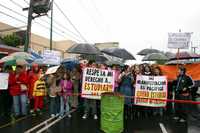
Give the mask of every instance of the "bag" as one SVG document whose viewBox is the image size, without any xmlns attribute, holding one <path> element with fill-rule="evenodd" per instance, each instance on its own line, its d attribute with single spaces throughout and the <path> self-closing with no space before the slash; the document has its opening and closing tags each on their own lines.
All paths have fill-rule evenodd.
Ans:
<svg viewBox="0 0 200 133">
<path fill-rule="evenodd" d="M 21 91 L 27 91 L 28 89 L 26 85 L 24 84 L 20 84 Z"/>
</svg>

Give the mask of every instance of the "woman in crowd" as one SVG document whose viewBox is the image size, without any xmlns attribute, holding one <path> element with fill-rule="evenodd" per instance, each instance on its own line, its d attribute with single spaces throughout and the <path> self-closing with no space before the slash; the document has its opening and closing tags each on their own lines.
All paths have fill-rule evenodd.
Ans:
<svg viewBox="0 0 200 133">
<path fill-rule="evenodd" d="M 9 78 L 9 89 L 10 93 L 13 97 L 13 101 L 14 111 L 15 116 L 18 117 L 20 115 L 27 115 L 27 95 L 28 83 L 28 79 L 27 74 L 24 70 L 23 66 L 21 65 L 17 65 L 16 70 L 16 72 L 14 72 L 10 73 Z"/>
<path fill-rule="evenodd" d="M 153 75 L 150 65 L 146 64 L 145 63 L 144 68 L 143 75 L 149 76 Z"/>
<path fill-rule="evenodd" d="M 94 99 L 86 99 L 85 97 L 84 102 L 84 108 L 85 106 L 84 112 L 84 116 L 83 114 L 82 119 L 86 119 L 89 115 L 89 111 L 91 107 L 92 109 L 92 114 L 95 120 L 97 120 L 98 119 L 97 114 L 96 100 Z M 89 62 L 88 65 L 88 67 L 98 68 L 97 67 L 96 63 L 92 62 Z"/>
<path fill-rule="evenodd" d="M 113 65 L 112 70 L 116 71 L 115 72 L 115 78 L 114 76 L 115 84 L 114 83 L 115 90 L 113 91 L 118 92 L 119 90 L 119 81 L 120 71 L 117 65 Z"/>
<path fill-rule="evenodd" d="M 77 65 L 73 70 L 71 74 L 73 85 L 73 93 L 78 94 L 80 91 L 80 87 L 81 87 L 80 83 L 81 77 L 81 70 Z M 77 108 L 79 104 L 78 100 L 78 96 L 76 94 L 75 96 L 74 94 L 73 99 L 72 107 Z"/>
<path fill-rule="evenodd" d="M 135 65 L 134 68 L 133 72 L 132 70 L 134 80 L 132 81 L 134 81 L 133 84 L 133 89 L 134 87 L 133 94 L 134 92 L 133 96 L 137 96 L 135 94 L 136 83 L 136 79 L 138 75 L 142 75 L 143 71 L 143 67 L 142 67 L 139 65 Z M 133 112 L 135 117 L 139 118 L 142 114 L 143 113 L 144 115 L 143 111 L 144 113 L 143 108 L 143 107 L 135 105 L 134 104 Z"/>
<path fill-rule="evenodd" d="M 63 75 L 63 79 L 60 82 L 61 89 L 60 104 L 60 117 L 62 118 L 64 115 L 64 113 L 68 113 L 70 109 L 70 106 L 72 102 L 71 103 L 72 99 L 73 85 L 73 84 L 71 80 L 69 72 L 67 72 Z M 71 116 L 69 113 L 68 115 L 69 119 Z"/>
<path fill-rule="evenodd" d="M 153 69 L 153 75 L 156 76 L 162 76 L 162 73 L 160 68 L 158 67 L 160 66 L 154 66 L 152 67 Z M 155 108 L 153 113 L 154 115 L 158 115 L 163 116 L 163 113 L 164 109 L 162 108 Z"/>
<path fill-rule="evenodd" d="M 124 95 L 127 96 L 133 96 L 133 76 L 129 68 L 129 66 L 125 66 L 120 76 L 119 75 L 120 81 L 120 88 L 119 92 Z M 129 115 L 130 117 L 131 108 L 130 108 L 132 105 L 132 98 L 128 97 L 130 98 L 125 98 L 125 109 L 126 119 Z"/>
<path fill-rule="evenodd" d="M 51 74 L 53 75 L 49 75 L 47 83 L 49 84 L 49 89 L 50 105 L 50 111 L 51 117 L 54 117 L 59 115 L 59 93 L 61 92 L 60 83 L 57 79 L 56 76 L 57 78 L 57 74 Z"/>
</svg>

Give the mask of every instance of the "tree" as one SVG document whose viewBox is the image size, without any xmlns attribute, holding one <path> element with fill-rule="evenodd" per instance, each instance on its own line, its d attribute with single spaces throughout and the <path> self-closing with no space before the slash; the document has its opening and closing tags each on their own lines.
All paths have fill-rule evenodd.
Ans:
<svg viewBox="0 0 200 133">
<path fill-rule="evenodd" d="M 11 46 L 16 47 L 20 45 L 20 41 L 21 42 L 19 37 L 14 33 L 12 34 L 10 34 L 2 37 L 2 39 L 3 43 L 9 46 Z"/>
</svg>

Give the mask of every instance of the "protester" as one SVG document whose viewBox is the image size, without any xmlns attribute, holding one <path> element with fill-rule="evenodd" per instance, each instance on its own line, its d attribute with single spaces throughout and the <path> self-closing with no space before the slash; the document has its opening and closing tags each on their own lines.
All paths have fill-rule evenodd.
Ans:
<svg viewBox="0 0 200 133">
<path fill-rule="evenodd" d="M 41 72 L 39 68 L 38 64 L 33 63 L 35 64 L 32 65 L 32 69 L 28 74 L 29 83 L 28 96 L 30 103 L 29 102 L 30 108 L 30 113 L 33 113 L 34 111 L 34 101 L 33 94 L 33 90 L 35 83 L 39 78 Z"/>
<path fill-rule="evenodd" d="M 115 71 L 115 75 L 114 80 L 115 80 L 114 89 L 115 87 L 114 91 L 117 92 L 119 91 L 119 81 L 120 71 L 117 65 L 113 65 L 112 70 Z"/>
<path fill-rule="evenodd" d="M 144 68 L 143 75 L 150 76 L 152 75 L 152 71 L 150 65 L 146 64 L 145 63 Z"/>
<path fill-rule="evenodd" d="M 180 68 L 179 66 L 179 74 L 176 80 L 175 93 L 175 99 L 178 100 L 190 100 L 191 92 L 191 88 L 192 88 L 194 84 L 192 78 L 187 75 L 186 74 L 186 67 L 185 69 L 182 65 Z M 177 115 L 173 118 L 176 120 L 178 120 L 178 122 L 185 122 L 187 119 L 189 108 L 188 109 L 188 104 L 184 103 L 177 103 L 175 108 L 176 114 Z"/>
<path fill-rule="evenodd" d="M 97 120 L 98 119 L 97 114 L 96 100 L 94 99 L 86 99 L 85 97 L 84 102 L 84 108 L 85 106 L 84 112 L 84 116 L 83 114 L 82 119 L 86 119 L 89 115 L 90 108 L 92 108 L 92 115 L 93 115 L 95 120 Z M 92 61 L 88 63 L 88 67 L 98 68 L 97 67 L 97 65 L 93 62 Z"/>
<path fill-rule="evenodd" d="M 129 66 L 125 66 L 120 76 L 119 75 L 120 81 L 120 88 L 119 92 L 124 95 L 127 96 L 133 96 L 133 76 L 129 68 Z M 131 112 L 130 110 L 130 106 L 131 108 L 133 101 L 132 103 L 132 98 L 130 97 L 127 98 L 126 96 L 125 101 L 125 114 L 126 118 L 128 117 L 130 112 Z"/>
<path fill-rule="evenodd" d="M 71 104 L 72 102 L 72 96 L 73 88 L 73 84 L 71 80 L 70 75 L 69 73 L 65 73 L 63 77 L 63 78 L 60 83 L 61 89 L 60 104 L 60 117 L 62 118 L 64 115 L 64 113 L 68 113 L 68 117 L 71 118 L 71 114 L 69 113 Z"/>
<path fill-rule="evenodd" d="M 27 115 L 27 96 L 28 82 L 28 78 L 26 73 L 22 65 L 17 65 L 16 68 L 16 72 L 14 72 L 10 73 L 9 78 L 9 89 L 10 93 L 13 97 L 13 101 L 14 111 L 15 117 L 17 117 L 21 114 L 22 115 Z"/>
<path fill-rule="evenodd" d="M 161 70 L 158 66 L 154 66 L 152 67 L 153 71 L 152 72 L 154 76 L 162 76 L 162 74 Z M 154 115 L 158 115 L 163 116 L 164 108 L 155 108 L 154 107 L 153 112 Z"/>
<path fill-rule="evenodd" d="M 32 96 L 34 97 L 34 115 L 33 113 L 34 117 L 36 115 L 35 113 L 42 115 L 40 114 L 42 114 L 41 110 L 42 110 L 44 106 L 44 101 L 43 103 L 44 99 L 44 96 L 46 96 L 47 91 L 45 83 L 44 79 L 45 80 L 43 75 L 40 75 L 40 78 L 36 81 L 34 85 L 33 92 Z"/>
<path fill-rule="evenodd" d="M 12 96 L 10 94 L 8 89 L 6 90 L 1 90 L 0 88 L 0 117 L 6 117 L 4 116 L 9 117 L 11 115 L 12 101 Z M 6 66 L 3 71 L 3 68 L 2 71 L 4 73 L 8 73 L 8 74 L 13 72 L 12 67 L 13 66 Z"/>
<path fill-rule="evenodd" d="M 59 115 L 59 96 L 57 95 L 61 92 L 60 83 L 61 82 L 56 79 L 57 74 L 51 74 L 53 75 L 49 75 L 47 83 L 49 84 L 49 89 L 50 105 L 50 111 L 51 117 L 54 117 Z"/>
<path fill-rule="evenodd" d="M 80 92 L 81 84 L 80 86 L 81 75 L 81 71 L 79 67 L 77 65 L 73 70 L 71 74 L 72 75 L 73 89 L 74 87 L 73 92 L 73 93 L 78 94 Z M 73 108 L 77 108 L 79 104 L 78 99 L 78 95 L 74 95 L 73 97 L 73 101 L 72 106 Z"/>
</svg>

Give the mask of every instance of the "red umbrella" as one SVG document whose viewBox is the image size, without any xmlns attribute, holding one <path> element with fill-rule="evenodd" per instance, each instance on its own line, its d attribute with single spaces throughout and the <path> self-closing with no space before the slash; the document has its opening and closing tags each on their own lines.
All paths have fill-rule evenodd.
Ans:
<svg viewBox="0 0 200 133">
<path fill-rule="evenodd" d="M 200 58 L 200 55 L 195 53 L 188 52 L 184 51 L 185 52 L 180 52 L 178 55 L 178 53 L 173 57 L 169 59 L 172 60 L 176 60 L 177 58 L 181 60 L 184 59 L 195 59 Z"/>
</svg>

